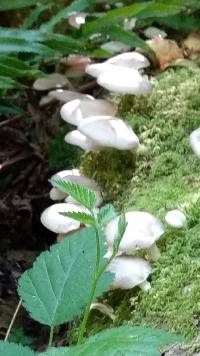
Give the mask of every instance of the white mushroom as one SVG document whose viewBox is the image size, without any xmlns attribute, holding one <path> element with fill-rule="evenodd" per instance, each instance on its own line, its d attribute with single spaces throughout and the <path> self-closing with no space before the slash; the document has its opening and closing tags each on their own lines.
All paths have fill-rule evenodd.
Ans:
<svg viewBox="0 0 200 356">
<path fill-rule="evenodd" d="M 99 99 L 94 100 L 80 99 L 75 99 L 63 105 L 60 112 L 61 116 L 65 121 L 74 125 L 79 125 L 80 122 L 85 118 L 90 116 L 109 115 L 114 115 L 116 112 L 116 107 L 112 104 L 105 100 Z"/>
<path fill-rule="evenodd" d="M 68 19 L 69 24 L 73 27 L 79 29 L 82 24 L 85 24 L 85 20 L 87 15 L 87 13 L 79 12 L 76 13 L 71 15 Z"/>
<path fill-rule="evenodd" d="M 84 212 L 87 210 L 82 207 L 74 204 L 58 203 L 60 204 L 55 204 L 51 206 L 44 210 L 41 216 L 41 222 L 46 228 L 55 233 L 60 234 L 65 234 L 71 231 L 78 229 L 80 226 L 80 222 L 68 217 L 66 217 L 60 214 L 60 213 L 71 212 Z"/>
<path fill-rule="evenodd" d="M 105 62 L 101 63 L 90 64 L 86 66 L 86 70 L 85 68 L 86 73 L 96 78 L 98 78 L 98 76 L 106 72 L 115 71 L 116 75 L 118 71 L 118 70 L 115 65 L 109 63 L 108 64 L 106 60 Z"/>
<path fill-rule="evenodd" d="M 137 52 L 126 52 L 110 58 L 104 63 L 112 64 L 118 66 L 135 69 L 135 70 L 139 70 L 147 67 L 150 66 L 150 62 L 149 61 L 146 57 L 141 54 Z"/>
<path fill-rule="evenodd" d="M 66 135 L 64 139 L 67 143 L 78 146 L 84 150 L 89 151 L 93 151 L 99 149 L 99 145 L 93 140 L 84 135 L 80 132 L 77 130 L 73 130 L 75 131 L 72 131 L 67 134 Z"/>
<path fill-rule="evenodd" d="M 62 200 L 66 198 L 67 196 L 67 194 L 59 189 L 54 187 L 50 189 L 50 199 L 54 200 L 54 201 L 58 200 Z M 64 170 L 57 173 L 52 176 L 51 179 L 62 179 L 67 176 L 70 175 L 80 175 L 80 173 L 78 169 L 73 169 L 71 170 Z"/>
<path fill-rule="evenodd" d="M 131 211 L 125 213 L 125 217 L 127 224 L 126 229 L 119 246 L 119 252 L 123 252 L 129 254 L 131 254 L 141 249 L 147 249 L 149 256 L 153 260 L 157 260 L 160 256 L 160 251 L 156 245 L 156 241 L 164 234 L 164 228 L 160 220 L 151 214 L 146 212 L 138 211 Z M 118 227 L 119 216 L 110 221 L 105 228 L 105 234 L 107 243 L 110 248 L 112 248 L 116 235 Z"/>
<path fill-rule="evenodd" d="M 33 88 L 36 90 L 40 91 L 44 91 L 49 90 L 55 88 L 60 88 L 68 84 L 68 80 L 65 75 L 64 75 L 57 73 L 53 73 L 44 78 L 37 78 L 33 84 Z"/>
<path fill-rule="evenodd" d="M 150 93 L 152 90 L 152 85 L 149 80 L 142 76 L 137 70 L 120 66 L 114 66 L 118 69 L 116 74 L 116 69 L 109 72 L 107 71 L 102 74 L 99 75 L 97 79 L 97 83 L 108 90 L 118 93 L 125 94 L 145 95 Z"/>
<path fill-rule="evenodd" d="M 145 36 L 149 39 L 152 39 L 158 37 L 162 38 L 166 38 L 167 37 L 167 33 L 164 31 L 156 27 L 152 27 L 154 26 L 146 28 L 143 32 Z"/>
<path fill-rule="evenodd" d="M 187 222 L 185 214 L 181 211 L 177 209 L 175 209 L 168 212 L 165 217 L 165 222 L 166 220 L 167 224 L 173 227 L 178 229 L 181 228 L 185 227 Z"/>
<path fill-rule="evenodd" d="M 195 153 L 198 158 L 200 158 L 200 128 L 199 128 L 195 130 L 190 134 L 190 144 L 194 153 Z"/>
<path fill-rule="evenodd" d="M 92 303 L 90 309 L 91 310 L 95 309 L 96 310 L 100 311 L 101 313 L 106 315 L 111 318 L 112 321 L 113 319 L 113 322 L 116 318 L 115 314 L 114 316 L 114 311 L 112 307 L 110 305 L 103 303 L 105 304 L 97 302 L 96 303 Z"/>
<path fill-rule="evenodd" d="M 103 147 L 110 147 L 115 148 L 120 150 L 124 150 L 137 149 L 139 145 L 139 139 L 133 131 L 131 127 L 122 120 L 118 118 L 109 116 L 94 116 L 86 119 L 82 121 L 78 127 L 78 129 L 80 132 L 96 142 L 98 144 Z"/>
<path fill-rule="evenodd" d="M 138 286 L 143 290 L 147 290 L 151 288 L 150 283 L 146 280 L 151 272 L 151 267 L 149 263 L 145 260 L 141 258 L 126 256 L 120 256 L 113 259 L 108 268 L 108 271 L 115 274 L 114 279 L 110 287 L 113 289 L 121 288 L 119 289 L 131 289 L 136 286 Z"/>
<path fill-rule="evenodd" d="M 72 91 L 68 90 L 60 89 L 56 89 L 58 90 L 53 90 L 48 93 L 48 95 L 49 97 L 60 101 L 65 103 L 76 99 L 80 99 L 95 100 L 93 99 L 95 98 L 90 95 L 88 95 Z"/>
</svg>

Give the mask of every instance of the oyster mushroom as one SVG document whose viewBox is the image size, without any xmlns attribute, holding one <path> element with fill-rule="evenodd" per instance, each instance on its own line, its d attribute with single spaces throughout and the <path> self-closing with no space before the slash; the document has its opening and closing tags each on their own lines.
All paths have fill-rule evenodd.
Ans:
<svg viewBox="0 0 200 356">
<path fill-rule="evenodd" d="M 135 69 L 135 70 L 139 70 L 150 66 L 150 62 L 149 61 L 146 57 L 141 54 L 137 52 L 126 52 L 110 58 L 104 63 L 112 64 L 118 66 Z"/>
<path fill-rule="evenodd" d="M 58 200 L 62 200 L 66 198 L 67 196 L 67 194 L 59 189 L 54 187 L 50 189 L 50 199 L 52 199 L 54 201 Z M 52 176 L 51 179 L 62 179 L 67 176 L 70 175 L 80 175 L 80 173 L 78 169 L 73 169 L 71 170 L 64 170 L 57 173 Z"/>
<path fill-rule="evenodd" d="M 96 115 L 114 115 L 116 112 L 116 107 L 112 104 L 105 100 L 99 99 L 94 100 L 80 99 L 75 99 L 63 105 L 60 112 L 61 116 L 65 121 L 74 125 L 79 125 L 80 122 L 85 118 Z"/>
<path fill-rule="evenodd" d="M 175 209 L 168 212 L 165 217 L 165 222 L 166 220 L 167 224 L 173 227 L 178 229 L 181 228 L 185 227 L 187 222 L 185 214 L 181 211 L 177 209 Z"/>
<path fill-rule="evenodd" d="M 82 12 L 78 12 L 73 14 L 68 18 L 68 20 L 69 24 L 73 27 L 79 29 L 83 23 L 84 24 L 85 24 L 85 20 L 87 16 L 87 13 Z"/>
<path fill-rule="evenodd" d="M 44 78 L 39 78 L 35 80 L 33 84 L 33 88 L 38 91 L 44 91 L 49 90 L 55 88 L 61 88 L 69 83 L 68 80 L 65 75 L 64 75 L 57 73 L 53 73 L 51 74 L 50 74 Z"/>
<path fill-rule="evenodd" d="M 200 128 L 199 128 L 195 130 L 190 134 L 190 144 L 194 153 L 195 153 L 198 158 L 200 158 Z"/>
<path fill-rule="evenodd" d="M 160 220 L 151 214 L 146 212 L 138 211 L 131 211 L 125 213 L 125 217 L 127 224 L 126 229 L 119 246 L 119 252 L 130 254 L 142 249 L 146 249 L 150 258 L 155 261 L 160 257 L 160 251 L 156 245 L 156 241 L 164 234 L 164 228 Z M 114 242 L 118 227 L 119 216 L 113 219 L 106 225 L 105 230 L 105 234 L 107 243 L 109 248 L 112 248 Z"/>
<path fill-rule="evenodd" d="M 78 127 L 78 130 L 83 134 L 96 142 L 99 146 L 104 147 L 110 147 L 115 148 L 120 150 L 124 150 L 137 149 L 139 145 L 139 139 L 133 131 L 131 127 L 122 120 L 118 118 L 110 116 L 93 116 L 83 120 Z"/>
<path fill-rule="evenodd" d="M 58 203 L 60 204 L 55 204 L 45 209 L 41 215 L 41 222 L 46 228 L 55 233 L 65 235 L 70 232 L 71 232 L 80 228 L 80 222 L 71 218 L 63 216 L 59 213 L 72 212 L 86 212 L 86 209 L 80 206 L 74 204 Z"/>
<path fill-rule="evenodd" d="M 78 130 L 74 130 L 65 135 L 65 139 L 64 137 L 65 142 L 69 143 L 70 144 L 75 145 L 86 151 L 94 151 L 100 148 L 98 144 L 93 140 L 84 135 L 80 132 Z"/>
<path fill-rule="evenodd" d="M 151 272 L 151 267 L 149 263 L 145 260 L 141 258 L 134 257 L 128 256 L 120 256 L 113 259 L 108 268 L 108 272 L 109 271 L 115 275 L 113 281 L 111 285 L 111 289 L 131 289 L 136 286 L 138 286 L 145 291 L 151 288 L 150 283 L 146 280 Z"/>
<path fill-rule="evenodd" d="M 144 95 L 149 94 L 152 90 L 152 85 L 149 80 L 141 75 L 137 70 L 120 66 L 115 66 L 117 69 L 107 72 L 107 71 L 99 75 L 97 79 L 97 83 L 106 89 L 117 93 L 126 94 Z"/>
</svg>

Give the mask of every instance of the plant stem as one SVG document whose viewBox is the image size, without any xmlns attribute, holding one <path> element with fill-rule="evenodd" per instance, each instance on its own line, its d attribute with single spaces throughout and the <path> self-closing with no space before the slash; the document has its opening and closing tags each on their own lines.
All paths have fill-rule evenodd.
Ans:
<svg viewBox="0 0 200 356">
<path fill-rule="evenodd" d="M 48 346 L 51 347 L 52 346 L 53 338 L 54 329 L 53 325 L 50 329 L 49 341 Z"/>
<path fill-rule="evenodd" d="M 10 334 L 11 330 L 16 318 L 22 303 L 22 299 L 20 299 L 20 300 L 13 315 L 13 316 L 8 329 L 5 337 L 4 341 L 7 341 Z"/>
</svg>

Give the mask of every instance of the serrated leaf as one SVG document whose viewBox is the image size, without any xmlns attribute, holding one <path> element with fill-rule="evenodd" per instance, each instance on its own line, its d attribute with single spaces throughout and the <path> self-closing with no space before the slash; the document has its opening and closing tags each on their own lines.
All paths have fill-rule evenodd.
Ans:
<svg viewBox="0 0 200 356">
<path fill-rule="evenodd" d="M 92 5 L 96 3 L 96 0 L 74 0 L 70 5 L 65 8 L 60 10 L 57 14 L 52 17 L 50 21 L 46 23 L 41 26 L 41 29 L 45 31 L 52 31 L 55 26 L 61 21 L 64 19 L 67 19 L 71 14 L 75 12 L 79 12 L 91 7 Z"/>
<path fill-rule="evenodd" d="M 92 215 L 87 214 L 83 212 L 68 212 L 64 213 L 61 213 L 61 215 L 68 217 L 69 217 L 80 222 L 84 224 L 90 225 L 94 225 L 95 223 L 95 221 Z"/>
<path fill-rule="evenodd" d="M 40 76 L 44 74 L 38 70 L 33 68 L 24 62 L 13 57 L 0 55 L 0 75 L 8 76 L 12 78 L 15 78 L 27 76 Z"/>
<path fill-rule="evenodd" d="M 15 1 L 7 0 L 0 0 L 0 11 L 14 10 L 17 9 L 28 7 L 38 4 L 38 0 L 13 0 Z M 52 2 L 52 0 L 40 0 L 40 4 L 48 3 Z"/>
<path fill-rule="evenodd" d="M 39 54 L 44 57 L 48 57 L 55 56 L 55 51 L 50 48 L 49 48 L 43 44 L 38 43 L 34 42 L 32 43 L 22 39 L 14 38 L 0 38 L 0 53 L 16 53 L 20 52 L 29 53 L 34 53 Z"/>
<path fill-rule="evenodd" d="M 97 215 L 98 221 L 101 226 L 104 226 L 111 220 L 115 217 L 116 217 L 117 213 L 115 209 L 112 204 L 108 204 L 100 208 L 100 210 Z"/>
<path fill-rule="evenodd" d="M 3 356 L 32 356 L 36 355 L 32 350 L 27 347 L 23 347 L 22 345 L 18 345 L 18 344 L 1 341 L 0 342 L 0 355 Z"/>
<path fill-rule="evenodd" d="M 136 326 L 121 326 L 123 327 L 107 329 L 101 332 L 96 335 L 91 337 L 83 344 L 71 348 L 51 349 L 46 352 L 41 354 L 41 356 L 104 356 L 115 356 L 119 355 L 130 356 L 137 356 L 141 355 L 152 356 L 160 356 L 160 351 L 163 346 L 177 342 L 182 342 L 184 338 L 161 330 Z"/>
<path fill-rule="evenodd" d="M 77 201 L 85 207 L 89 209 L 93 209 L 95 205 L 96 201 L 96 198 L 94 193 L 85 187 L 78 184 L 70 183 L 63 180 L 57 180 L 54 179 L 50 180 L 51 184 L 55 187 L 70 195 Z"/>
<path fill-rule="evenodd" d="M 81 313 L 82 309 L 87 302 L 92 283 L 95 268 L 96 258 L 96 251 L 95 230 L 92 228 L 84 228 L 76 233 L 71 237 L 63 240 L 59 243 L 53 246 L 50 250 L 43 253 L 39 256 L 31 269 L 23 273 L 19 281 L 19 294 L 23 300 L 23 304 L 34 319 L 44 324 L 51 326 L 58 325 L 73 319 L 76 316 Z M 112 275 L 106 271 L 102 276 L 98 284 L 97 289 L 95 294 L 95 298 L 108 289 L 112 279 Z M 103 245 L 102 247 L 102 257 L 105 252 Z"/>
</svg>

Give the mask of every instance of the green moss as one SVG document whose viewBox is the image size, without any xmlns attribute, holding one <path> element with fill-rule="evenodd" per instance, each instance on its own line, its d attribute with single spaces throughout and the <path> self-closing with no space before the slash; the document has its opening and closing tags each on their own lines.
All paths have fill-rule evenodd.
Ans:
<svg viewBox="0 0 200 356">
<path fill-rule="evenodd" d="M 117 317 L 117 322 L 149 325 L 172 330 L 190 337 L 198 333 L 197 325 L 200 315 L 200 184 L 200 162 L 191 150 L 189 143 L 189 133 L 200 126 L 200 69 L 189 70 L 185 69 L 169 70 L 164 73 L 155 81 L 153 93 L 147 97 L 124 97 L 121 101 L 119 107 L 121 115 L 133 128 L 140 138 L 141 145 L 136 161 L 130 170 L 127 166 L 127 162 L 121 162 L 120 169 L 121 175 L 119 180 L 119 172 L 112 170 L 112 181 L 107 173 L 110 167 L 103 167 L 99 159 L 103 159 L 103 151 L 100 156 L 90 156 L 90 162 L 84 161 L 85 172 L 87 169 L 87 164 L 94 169 L 93 174 L 106 188 L 118 208 L 124 207 L 130 210 L 144 210 L 150 212 L 163 219 L 168 209 L 179 208 L 187 214 L 188 222 L 187 228 L 180 231 L 166 227 L 166 233 L 160 244 L 162 256 L 154 266 L 152 276 L 152 288 L 149 292 L 127 291 L 118 300 L 117 306 L 113 301 L 113 294 L 108 294 L 107 302 L 115 306 Z M 119 195 L 114 194 L 112 186 L 117 182 Z M 137 300 L 133 307 L 130 302 L 130 296 L 137 296 Z M 127 184 L 120 183 L 123 179 L 123 174 Z M 117 163 L 109 163 L 115 167 Z M 118 159 L 117 152 L 114 160 Z M 90 326 L 92 330 L 92 321 Z"/>
<path fill-rule="evenodd" d="M 83 151 L 77 147 L 66 143 L 64 140 L 65 135 L 69 132 L 69 128 L 66 124 L 65 127 L 61 127 L 58 131 L 54 139 L 50 142 L 49 149 L 49 165 L 52 170 L 60 170 L 70 168 L 68 169 L 73 168 L 79 165 L 80 161 L 80 156 Z"/>
</svg>

